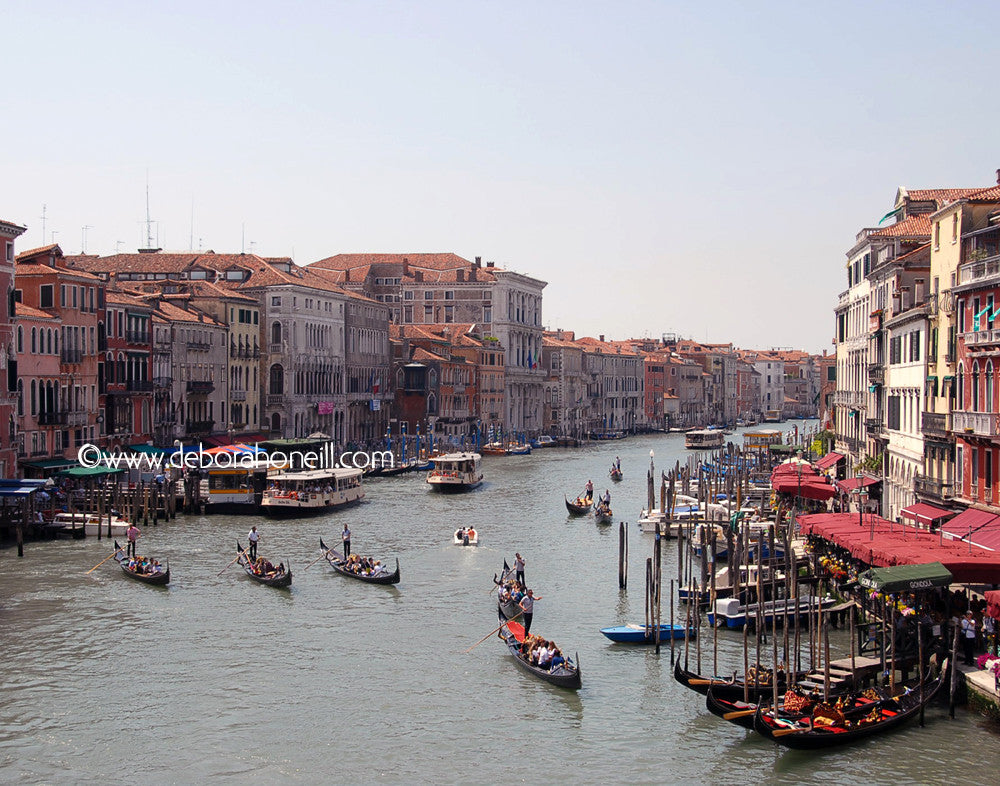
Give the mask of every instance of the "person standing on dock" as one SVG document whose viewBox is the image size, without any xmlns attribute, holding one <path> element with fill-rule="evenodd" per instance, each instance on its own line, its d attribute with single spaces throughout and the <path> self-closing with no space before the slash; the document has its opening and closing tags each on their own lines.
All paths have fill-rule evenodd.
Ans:
<svg viewBox="0 0 1000 786">
<path fill-rule="evenodd" d="M 351 552 L 351 533 L 346 522 L 342 534 L 343 550 L 343 554 L 345 561 Z"/>
<path fill-rule="evenodd" d="M 515 571 L 515 579 L 522 587 L 525 585 L 524 574 L 525 560 L 519 553 L 515 553 L 514 567 Z"/>
<path fill-rule="evenodd" d="M 533 613 L 533 605 L 535 600 L 542 600 L 541 596 L 535 597 L 532 589 L 528 589 L 526 594 L 521 600 L 519 604 L 522 611 L 522 615 L 524 628 L 524 635 L 526 639 L 530 631 Z"/>
<path fill-rule="evenodd" d="M 126 556 L 130 556 L 134 558 L 136 555 L 136 542 L 139 537 L 141 537 L 141 532 L 135 523 L 131 523 L 126 532 L 127 544 Z"/>
<path fill-rule="evenodd" d="M 248 534 L 249 547 L 248 551 L 250 560 L 255 560 L 257 556 L 257 547 L 260 539 L 260 535 L 257 530 L 257 528 L 254 524 Z"/>
<path fill-rule="evenodd" d="M 970 666 L 974 665 L 973 655 L 976 638 L 976 622 L 972 610 L 968 610 L 961 624 L 962 635 L 964 648 L 964 664 Z"/>
</svg>

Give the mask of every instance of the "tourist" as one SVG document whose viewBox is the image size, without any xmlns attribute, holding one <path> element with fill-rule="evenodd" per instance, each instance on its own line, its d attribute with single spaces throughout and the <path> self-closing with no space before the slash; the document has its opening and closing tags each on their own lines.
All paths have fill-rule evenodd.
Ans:
<svg viewBox="0 0 1000 786">
<path fill-rule="evenodd" d="M 530 632 L 530 628 L 533 615 L 533 605 L 536 600 L 542 600 L 541 596 L 534 596 L 533 589 L 528 589 L 526 595 L 520 600 L 519 607 L 521 608 L 524 625 L 525 636 Z"/>
<path fill-rule="evenodd" d="M 540 650 L 538 660 L 538 666 L 544 669 L 548 669 L 555 650 L 554 644 L 549 640 Z"/>
<path fill-rule="evenodd" d="M 127 555 L 136 556 L 136 541 L 142 535 L 139 529 L 133 522 L 126 531 L 127 543 Z"/>
<path fill-rule="evenodd" d="M 515 559 L 514 563 L 515 573 L 515 580 L 524 587 L 524 573 L 525 561 L 519 553 L 515 553 Z"/>
<path fill-rule="evenodd" d="M 556 648 L 552 656 L 550 661 L 549 666 L 550 671 L 554 670 L 566 662 L 561 652 L 558 648 Z"/>
<path fill-rule="evenodd" d="M 345 521 L 344 527 L 342 532 L 343 552 L 345 559 L 351 552 L 351 533 L 346 522 Z"/>
<path fill-rule="evenodd" d="M 995 620 L 984 610 L 982 621 L 982 632 L 984 649 L 990 654 L 995 655 L 996 653 L 994 637 L 995 631 Z"/>
<path fill-rule="evenodd" d="M 976 622 L 972 611 L 969 610 L 962 621 L 961 626 L 964 650 L 964 664 L 968 666 L 974 665 L 973 655 L 976 638 Z"/>
<path fill-rule="evenodd" d="M 471 526 L 466 532 L 466 543 L 476 540 L 476 531 Z"/>
<path fill-rule="evenodd" d="M 257 530 L 257 528 L 254 524 L 248 534 L 249 548 L 249 558 L 252 560 L 256 559 L 257 553 L 257 549 L 260 538 L 260 535 Z"/>
</svg>

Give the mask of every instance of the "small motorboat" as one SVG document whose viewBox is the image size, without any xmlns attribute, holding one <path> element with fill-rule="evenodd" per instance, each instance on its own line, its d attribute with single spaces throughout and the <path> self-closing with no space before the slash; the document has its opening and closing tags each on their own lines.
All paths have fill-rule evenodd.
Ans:
<svg viewBox="0 0 1000 786">
<path fill-rule="evenodd" d="M 601 633 L 614 642 L 626 643 L 649 644 L 654 643 L 655 627 L 635 624 L 627 624 L 600 629 Z M 659 626 L 660 641 L 667 641 L 674 639 L 683 639 L 685 635 L 685 626 L 680 624 L 672 625 L 665 623 Z M 694 638 L 695 634 L 694 628 L 688 628 L 687 633 L 688 638 Z"/>
<path fill-rule="evenodd" d="M 469 528 L 461 528 L 454 533 L 453 544 L 463 546 L 479 546 L 478 532 L 473 527 Z"/>
</svg>

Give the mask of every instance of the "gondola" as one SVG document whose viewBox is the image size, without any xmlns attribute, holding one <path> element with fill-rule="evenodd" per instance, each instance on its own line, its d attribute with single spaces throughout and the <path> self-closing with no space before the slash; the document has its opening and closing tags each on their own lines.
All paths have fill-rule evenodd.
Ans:
<svg viewBox="0 0 1000 786">
<path fill-rule="evenodd" d="M 577 500 L 586 500 L 586 504 L 579 504 L 569 501 L 567 497 L 564 496 L 567 509 L 572 515 L 584 515 L 590 511 L 592 503 L 592 497 L 578 497 Z"/>
<path fill-rule="evenodd" d="M 168 585 L 170 577 L 169 564 L 167 564 L 163 572 L 145 574 L 129 569 L 128 564 L 128 559 L 123 553 L 122 549 L 116 540 L 114 544 L 116 550 L 115 557 L 122 570 L 127 576 L 143 583 L 160 586 Z"/>
<path fill-rule="evenodd" d="M 675 662 L 674 673 L 675 680 L 701 694 L 705 696 L 710 688 L 718 698 L 731 699 L 742 699 L 744 695 L 744 681 L 735 676 L 731 680 L 720 677 L 708 678 L 683 669 L 679 660 Z M 771 683 L 759 683 L 752 680 L 747 689 L 748 694 L 751 700 L 770 695 L 773 690 Z M 778 687 L 781 694 L 786 690 L 787 683 L 783 672 L 779 672 Z M 792 682 L 796 682 L 805 677 L 806 672 L 801 671 Z"/>
<path fill-rule="evenodd" d="M 494 582 L 498 588 L 498 615 L 500 619 L 512 619 L 522 612 L 517 602 L 509 599 L 505 601 L 502 600 L 499 591 L 499 587 L 507 580 L 513 577 L 514 573 L 513 569 L 509 566 L 506 560 L 504 560 L 503 570 L 499 579 L 494 575 Z"/>
<path fill-rule="evenodd" d="M 922 702 L 920 684 L 909 688 L 901 695 L 885 700 L 873 702 L 871 711 L 862 706 L 859 712 L 848 713 L 853 717 L 828 725 L 817 725 L 811 718 L 804 721 L 780 717 L 776 719 L 763 707 L 758 707 L 754 717 L 753 729 L 768 739 L 785 746 L 798 749 L 820 749 L 850 743 L 897 728 L 918 715 L 923 707 L 933 700 L 945 682 L 948 662 L 946 658 L 936 677 L 929 672 L 924 681 Z"/>
<path fill-rule="evenodd" d="M 400 572 L 399 563 L 397 557 L 395 571 L 391 573 L 380 573 L 376 575 L 368 576 L 352 572 L 344 567 L 345 561 L 338 552 L 327 548 L 320 538 L 320 546 L 324 553 L 324 557 L 334 570 L 344 576 L 364 582 L 373 584 L 388 585 L 398 584 L 400 580 Z"/>
<path fill-rule="evenodd" d="M 507 622 L 502 625 L 498 634 L 505 642 L 511 654 L 520 668 L 538 678 L 556 686 L 575 690 L 580 688 L 582 683 L 578 655 L 573 663 L 561 664 L 553 670 L 544 669 L 530 663 L 520 652 L 520 644 L 524 637 L 523 626 L 516 622 Z"/>
<path fill-rule="evenodd" d="M 608 524 L 612 523 L 613 517 L 613 513 L 610 507 L 600 503 L 594 510 L 595 520 L 597 524 Z"/>
<path fill-rule="evenodd" d="M 616 467 L 612 467 L 609 473 L 610 477 L 613 482 L 621 482 L 623 477 L 623 473 L 620 469 Z"/>
<path fill-rule="evenodd" d="M 278 573 L 267 575 L 257 575 L 253 571 L 248 554 L 237 541 L 237 549 L 240 555 L 238 561 L 248 576 L 258 583 L 273 587 L 282 588 L 290 586 L 292 582 L 292 572 L 289 564 L 283 573 Z"/>
</svg>

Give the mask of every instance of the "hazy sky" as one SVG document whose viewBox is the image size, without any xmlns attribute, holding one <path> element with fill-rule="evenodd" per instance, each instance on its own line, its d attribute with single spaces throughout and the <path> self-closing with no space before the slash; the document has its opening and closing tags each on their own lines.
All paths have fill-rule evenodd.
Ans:
<svg viewBox="0 0 1000 786">
<path fill-rule="evenodd" d="M 539 3 L 213 2 L 7 2 L 0 60 L 5 83 L 0 218 L 29 226 L 18 251 L 56 241 L 68 252 L 110 253 L 145 246 L 147 171 L 154 242 L 169 250 L 208 249 L 293 257 L 300 265 L 341 252 L 455 252 L 545 279 L 545 324 L 615 338 L 668 333 L 751 348 L 790 347 L 816 352 L 831 347 L 835 299 L 846 288 L 845 255 L 860 228 L 873 225 L 890 209 L 896 188 L 990 186 L 1000 165 L 995 43 L 1000 11 L 996 3 L 795 3 L 547 2 Z"/>
</svg>

